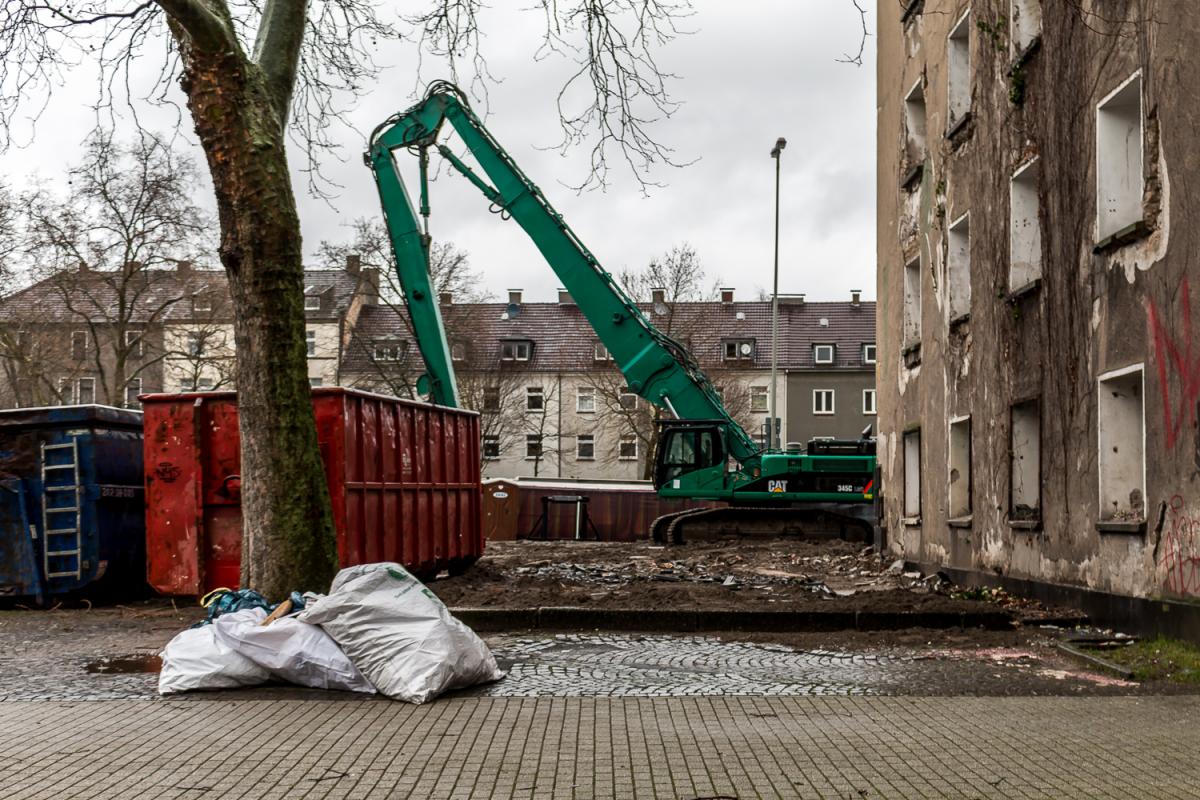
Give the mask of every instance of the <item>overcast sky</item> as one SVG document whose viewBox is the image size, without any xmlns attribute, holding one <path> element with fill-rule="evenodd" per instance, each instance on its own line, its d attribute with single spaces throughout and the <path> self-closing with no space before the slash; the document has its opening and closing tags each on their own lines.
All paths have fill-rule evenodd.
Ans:
<svg viewBox="0 0 1200 800">
<path fill-rule="evenodd" d="M 535 62 L 541 15 L 517 10 L 530 4 L 504 0 L 483 12 L 484 52 L 499 83 L 491 87 L 487 124 L 495 137 L 545 193 L 608 271 L 636 268 L 675 245 L 688 242 L 697 250 L 708 273 L 748 298 L 771 286 L 775 172 L 769 152 L 778 135 L 789 139 L 782 161 L 780 292 L 805 292 L 810 299 L 841 299 L 854 287 L 875 296 L 875 148 L 874 39 L 869 40 L 861 67 L 836 62 L 846 51 L 857 52 L 862 23 L 849 0 L 696 0 L 696 13 L 685 25 L 695 32 L 671 42 L 659 54 L 660 66 L 680 77 L 669 86 L 682 108 L 652 129 L 690 167 L 658 169 L 650 178 L 664 184 L 645 195 L 628 169 L 613 168 L 607 189 L 578 194 L 569 188 L 584 178 L 588 153 L 579 149 L 563 156 L 551 148 L 560 140 L 554 99 L 568 65 L 553 58 Z M 357 217 L 379 215 L 375 185 L 359 157 L 368 132 L 391 113 L 413 103 L 415 54 L 410 43 L 393 43 L 379 54 L 387 68 L 378 79 L 378 88 L 344 116 L 350 128 L 337 134 L 344 146 L 341 161 L 327 160 L 323 169 L 341 188 L 332 204 L 305 196 L 303 176 L 296 177 L 306 253 L 313 254 L 322 239 L 348 239 L 348 224 Z M 517 225 L 487 213 L 487 202 L 457 175 L 442 175 L 433 186 L 432 234 L 467 251 L 492 294 L 523 287 L 529 300 L 550 300 L 559 282 Z M 32 144 L 0 155 L 0 171 L 10 185 L 21 186 L 31 171 L 59 184 L 66 165 L 78 161 L 79 145 L 94 121 L 86 99 L 93 85 L 83 70 L 76 70 L 53 99 Z M 149 113 L 153 126 L 171 126 L 171 115 Z M 442 77 L 436 65 L 426 60 L 425 77 Z M 874 2 L 869 2 L 868 28 L 874 33 Z M 293 169 L 303 163 L 294 153 Z"/>
</svg>

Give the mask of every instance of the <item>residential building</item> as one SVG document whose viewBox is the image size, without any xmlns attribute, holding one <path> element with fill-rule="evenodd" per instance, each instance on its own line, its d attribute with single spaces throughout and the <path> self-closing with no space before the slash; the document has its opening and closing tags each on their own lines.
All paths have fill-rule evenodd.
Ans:
<svg viewBox="0 0 1200 800">
<path fill-rule="evenodd" d="M 1062 3 L 1032 0 L 919 0 L 878 5 L 878 395 L 884 524 L 890 548 L 904 558 L 975 576 L 1073 587 L 1074 599 L 1119 596 L 1188 600 L 1200 593 L 1200 539 L 1193 535 L 1200 512 L 1200 348 L 1189 310 L 1200 303 L 1200 273 L 1185 216 L 1191 177 L 1200 177 L 1200 142 L 1193 134 L 1200 66 L 1184 54 L 1200 33 L 1200 6 L 1127 2 Z"/>
</svg>

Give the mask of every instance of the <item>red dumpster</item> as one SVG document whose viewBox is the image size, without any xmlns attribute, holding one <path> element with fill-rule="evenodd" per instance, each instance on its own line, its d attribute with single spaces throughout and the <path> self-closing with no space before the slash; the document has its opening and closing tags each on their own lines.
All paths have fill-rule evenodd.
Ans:
<svg viewBox="0 0 1200 800">
<path fill-rule="evenodd" d="M 475 413 L 335 387 L 313 389 L 312 397 L 321 453 L 330 492 L 341 566 L 393 560 L 426 579 L 444 569 L 463 569 L 482 554 L 479 417 Z M 235 587 L 239 582 L 241 526 L 240 461 L 236 392 L 143 395 L 148 581 L 159 593 L 194 596 L 222 586 Z"/>
</svg>

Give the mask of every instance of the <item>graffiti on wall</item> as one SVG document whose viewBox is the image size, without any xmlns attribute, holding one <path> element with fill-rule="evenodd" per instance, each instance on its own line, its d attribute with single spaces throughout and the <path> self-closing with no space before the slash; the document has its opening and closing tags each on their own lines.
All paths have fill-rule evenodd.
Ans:
<svg viewBox="0 0 1200 800">
<path fill-rule="evenodd" d="M 1181 436 L 1185 425 L 1196 426 L 1200 407 L 1200 349 L 1193 335 L 1190 317 L 1190 296 L 1188 280 L 1184 278 L 1180 285 L 1181 304 L 1178 325 L 1172 325 L 1151 301 L 1148 305 L 1148 318 L 1155 349 L 1155 357 L 1163 406 L 1166 447 L 1173 450 Z M 1200 437 L 1197 437 L 1197 467 L 1200 468 Z"/>
<path fill-rule="evenodd" d="M 1181 495 L 1175 495 L 1167 505 L 1165 522 L 1157 550 L 1159 571 L 1163 575 L 1162 582 L 1163 589 L 1170 594 L 1185 596 L 1200 595 L 1200 515 L 1189 511 Z"/>
</svg>

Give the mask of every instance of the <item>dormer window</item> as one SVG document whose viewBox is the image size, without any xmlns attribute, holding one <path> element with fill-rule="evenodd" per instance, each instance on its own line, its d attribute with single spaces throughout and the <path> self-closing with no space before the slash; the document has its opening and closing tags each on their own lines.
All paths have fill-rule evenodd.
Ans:
<svg viewBox="0 0 1200 800">
<path fill-rule="evenodd" d="M 466 360 L 466 345 L 461 342 L 456 342 L 451 345 L 451 357 L 452 361 L 459 362 Z"/>
<path fill-rule="evenodd" d="M 594 346 L 594 361 L 612 361 L 613 357 L 606 347 L 606 346 L 600 343 L 596 343 Z"/>
<path fill-rule="evenodd" d="M 199 293 L 192 296 L 192 309 L 194 313 L 205 312 L 211 312 L 213 307 L 211 295 Z"/>
<path fill-rule="evenodd" d="M 873 343 L 864 343 L 862 347 L 862 362 L 865 364 L 876 364 L 876 345 Z"/>
<path fill-rule="evenodd" d="M 321 297 L 317 287 L 310 286 L 305 288 L 304 307 L 304 311 L 319 311 L 321 308 Z"/>
<path fill-rule="evenodd" d="M 831 344 L 817 344 L 813 346 L 813 353 L 814 363 L 819 364 L 833 364 L 835 360 L 835 346 Z"/>
<path fill-rule="evenodd" d="M 723 340 L 723 354 L 724 360 L 730 361 L 737 360 L 749 360 L 753 359 L 755 352 L 755 340 L 752 338 L 741 338 L 737 339 L 727 339 Z"/>
<path fill-rule="evenodd" d="M 526 340 L 507 340 L 501 342 L 501 361 L 530 361 L 533 346 L 533 342 Z"/>
<path fill-rule="evenodd" d="M 405 353 L 406 347 L 405 342 L 394 341 L 379 341 L 374 344 L 373 353 L 373 359 L 377 362 L 397 362 L 402 360 Z"/>
</svg>

